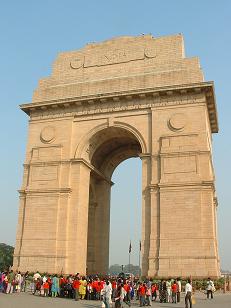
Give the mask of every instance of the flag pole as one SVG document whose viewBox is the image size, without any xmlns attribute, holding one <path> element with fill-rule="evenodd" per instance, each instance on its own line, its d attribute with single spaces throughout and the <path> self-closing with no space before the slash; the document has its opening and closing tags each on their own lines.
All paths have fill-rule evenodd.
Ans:
<svg viewBox="0 0 231 308">
<path fill-rule="evenodd" d="M 129 274 L 130 272 L 130 255 L 131 253 L 129 251 Z"/>
<path fill-rule="evenodd" d="M 130 262 L 131 252 L 132 246 L 131 245 L 131 241 L 130 239 L 129 250 L 129 274 L 130 272 Z"/>
<path fill-rule="evenodd" d="M 139 278 L 141 276 L 140 263 L 141 259 L 140 261 L 141 257 L 140 259 L 141 251 L 141 241 L 139 241 Z"/>
</svg>

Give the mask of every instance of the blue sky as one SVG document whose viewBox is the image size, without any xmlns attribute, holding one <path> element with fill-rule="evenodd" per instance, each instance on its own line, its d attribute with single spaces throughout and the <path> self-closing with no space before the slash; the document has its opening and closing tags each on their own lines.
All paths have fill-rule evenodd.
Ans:
<svg viewBox="0 0 231 308">
<path fill-rule="evenodd" d="M 68 0 L 12 1 L 1 1 L 0 14 L 0 86 L 1 118 L 0 125 L 1 149 L 0 154 L 1 174 L 0 178 L 1 204 L 0 242 L 14 244 L 17 219 L 18 199 L 17 189 L 20 188 L 27 135 L 27 116 L 17 108 L 19 104 L 31 101 L 32 94 L 37 85 L 38 80 L 50 74 L 52 63 L 55 59 L 58 52 L 78 49 L 89 42 L 98 41 L 122 35 L 137 35 L 151 33 L 154 37 L 179 33 L 183 33 L 185 41 L 186 56 L 199 56 L 206 80 L 214 80 L 216 92 L 219 120 L 220 132 L 213 136 L 214 162 L 216 172 L 217 190 L 219 202 L 218 217 L 221 263 L 223 268 L 231 269 L 230 221 L 231 216 L 230 197 L 230 169 L 231 146 L 230 136 L 231 132 L 230 119 L 231 112 L 230 93 L 231 7 L 231 2 L 227 0 L 216 1 L 200 0 L 189 1 L 185 0 L 140 1 L 130 0 L 105 1 L 101 0 L 89 1 Z M 140 215 L 141 211 L 140 198 L 140 183 L 141 165 L 139 161 L 131 159 L 120 165 L 114 173 L 113 180 L 117 184 L 113 187 L 112 202 L 111 263 L 125 264 L 128 260 L 127 253 L 129 237 L 139 238 L 139 231 L 134 235 L 134 230 L 140 230 Z M 138 258 L 136 253 L 138 246 L 134 244 L 132 259 L 133 263 L 137 263 Z M 119 229 L 118 220 L 121 215 L 127 218 Z M 120 237 L 121 247 L 119 253 L 115 244 Z M 127 186 L 129 174 L 134 181 L 131 186 Z"/>
</svg>

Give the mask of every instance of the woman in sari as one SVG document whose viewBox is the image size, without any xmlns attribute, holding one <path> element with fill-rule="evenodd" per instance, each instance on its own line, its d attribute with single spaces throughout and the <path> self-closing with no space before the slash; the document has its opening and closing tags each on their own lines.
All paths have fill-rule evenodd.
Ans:
<svg viewBox="0 0 231 308">
<path fill-rule="evenodd" d="M 79 290 L 80 298 L 83 299 L 85 298 L 86 292 L 87 281 L 86 281 L 85 277 L 82 277 L 79 282 L 80 282 Z"/>
<path fill-rule="evenodd" d="M 54 275 L 52 279 L 52 285 L 51 287 L 52 297 L 57 297 L 57 296 L 59 292 L 59 278 L 58 280 L 57 275 Z"/>
</svg>

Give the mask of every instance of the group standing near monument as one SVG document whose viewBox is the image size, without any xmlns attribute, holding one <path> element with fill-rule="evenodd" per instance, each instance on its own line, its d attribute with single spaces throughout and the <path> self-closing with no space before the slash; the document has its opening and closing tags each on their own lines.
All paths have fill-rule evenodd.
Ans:
<svg viewBox="0 0 231 308">
<path fill-rule="evenodd" d="M 188 279 L 184 287 L 184 293 L 182 291 L 182 283 L 180 278 L 175 279 L 159 280 L 160 281 L 147 279 L 142 281 L 138 278 L 130 277 L 126 279 L 120 276 L 109 277 L 100 278 L 98 275 L 86 277 L 79 274 L 66 276 L 62 275 L 57 275 L 41 274 L 37 272 L 33 275 L 28 272 L 23 274 L 19 271 L 13 272 L 12 269 L 9 273 L 0 272 L 0 292 L 7 294 L 29 292 L 36 296 L 51 297 L 57 297 L 71 299 L 76 301 L 81 300 L 94 300 L 102 302 L 102 306 L 108 308 L 114 302 L 115 308 L 122 307 L 124 303 L 130 306 L 131 302 L 138 301 L 140 306 L 151 306 L 153 302 L 168 303 L 176 304 L 182 301 L 182 294 L 184 294 L 185 307 L 192 308 L 192 295 L 193 289 L 191 279 Z M 209 277 L 206 284 L 207 298 L 213 299 L 213 294 L 215 290 L 214 283 Z"/>
</svg>

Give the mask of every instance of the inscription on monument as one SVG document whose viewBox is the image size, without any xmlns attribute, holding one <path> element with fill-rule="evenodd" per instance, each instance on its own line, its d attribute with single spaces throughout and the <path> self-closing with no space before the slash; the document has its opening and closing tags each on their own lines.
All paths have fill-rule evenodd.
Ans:
<svg viewBox="0 0 231 308">
<path fill-rule="evenodd" d="M 78 69 L 82 67 L 86 68 L 90 67 L 99 66 L 103 66 L 107 65 L 120 63 L 124 63 L 137 60 L 142 60 L 146 57 L 147 58 L 152 58 L 156 57 L 156 50 L 152 47 L 153 48 L 149 48 L 143 49 L 144 48 L 128 49 L 120 49 L 108 50 L 106 53 L 102 54 L 101 53 L 94 55 L 83 55 L 81 54 L 70 62 L 70 66 L 74 69 Z"/>
</svg>

